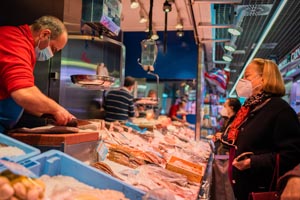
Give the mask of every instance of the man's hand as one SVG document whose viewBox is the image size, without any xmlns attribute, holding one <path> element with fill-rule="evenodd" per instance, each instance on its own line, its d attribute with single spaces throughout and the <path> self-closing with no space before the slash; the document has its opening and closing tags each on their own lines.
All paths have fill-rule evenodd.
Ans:
<svg viewBox="0 0 300 200">
<path fill-rule="evenodd" d="M 32 86 L 34 87 L 30 87 L 17 90 L 11 93 L 12 98 L 16 101 L 16 103 L 23 107 L 23 108 L 31 113 L 36 115 L 39 116 L 42 114 L 49 114 L 53 115 L 57 125 L 65 125 L 73 119 L 76 118 L 65 109 L 53 100 L 44 95 L 36 86 Z"/>
<path fill-rule="evenodd" d="M 73 119 L 76 119 L 76 117 L 71 114 L 66 110 L 62 107 L 57 111 L 53 113 L 53 115 L 54 117 L 56 122 L 54 123 L 57 125 L 65 125 Z"/>
</svg>

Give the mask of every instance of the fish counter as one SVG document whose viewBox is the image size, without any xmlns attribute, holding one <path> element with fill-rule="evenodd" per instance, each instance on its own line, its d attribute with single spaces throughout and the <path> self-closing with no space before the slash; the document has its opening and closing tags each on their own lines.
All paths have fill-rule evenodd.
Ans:
<svg viewBox="0 0 300 200">
<path fill-rule="evenodd" d="M 78 132 L 58 134 L 59 133 L 30 133 L 30 130 L 23 131 L 19 129 L 8 136 L 38 148 L 42 148 L 42 152 L 53 148 L 61 151 L 82 163 L 82 165 L 105 174 L 115 180 L 117 185 L 121 183 L 132 187 L 136 190 L 142 192 L 139 194 L 145 194 L 145 198 L 149 197 L 161 199 L 165 198 L 170 199 L 189 199 L 193 200 L 200 199 L 204 199 L 206 196 L 205 186 L 207 185 L 206 175 L 209 171 L 209 161 L 212 153 L 210 145 L 207 141 L 194 141 L 194 131 L 185 124 L 170 121 L 168 117 L 160 117 L 156 120 L 149 120 L 142 118 L 136 118 L 131 122 L 126 123 L 108 122 L 96 119 L 87 120 L 83 123 L 78 125 Z M 138 197 L 129 196 L 129 199 L 141 199 L 142 195 L 137 195 Z M 91 182 L 93 182 L 93 177 L 88 177 Z M 84 172 L 81 176 L 85 176 Z"/>
</svg>

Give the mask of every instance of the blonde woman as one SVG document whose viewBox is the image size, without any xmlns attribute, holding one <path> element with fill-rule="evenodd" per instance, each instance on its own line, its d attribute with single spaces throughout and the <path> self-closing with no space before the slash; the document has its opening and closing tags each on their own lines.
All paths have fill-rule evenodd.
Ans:
<svg viewBox="0 0 300 200">
<path fill-rule="evenodd" d="M 243 200 L 248 199 L 249 192 L 269 191 L 272 179 L 275 162 L 276 154 L 280 153 L 280 176 L 300 163 L 300 126 L 297 115 L 287 102 L 281 98 L 285 93 L 284 83 L 277 65 L 273 61 L 259 58 L 254 60 L 247 66 L 243 77 L 238 83 L 236 89 L 238 96 L 247 98 L 231 125 L 228 135 L 228 139 L 235 147 L 230 148 L 230 157 L 229 170 L 235 196 L 237 200 Z M 242 154 L 247 154 L 247 156 L 241 157 Z"/>
</svg>

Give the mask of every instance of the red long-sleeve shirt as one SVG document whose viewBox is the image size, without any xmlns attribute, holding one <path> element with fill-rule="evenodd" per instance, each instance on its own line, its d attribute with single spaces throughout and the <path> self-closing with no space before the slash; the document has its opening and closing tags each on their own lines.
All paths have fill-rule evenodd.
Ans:
<svg viewBox="0 0 300 200">
<path fill-rule="evenodd" d="M 33 72 L 36 60 L 34 48 L 34 40 L 31 33 L 30 28 L 28 25 L 16 26 L 4 26 L 0 27 L 0 91 L 0 100 L 10 97 L 10 93 L 16 90 L 28 87 L 34 86 L 34 79 Z"/>
<path fill-rule="evenodd" d="M 177 116 L 177 112 L 178 112 L 180 106 L 178 105 L 180 104 L 174 104 L 176 105 L 172 105 L 169 111 L 169 116 L 170 118 L 175 117 Z"/>
</svg>

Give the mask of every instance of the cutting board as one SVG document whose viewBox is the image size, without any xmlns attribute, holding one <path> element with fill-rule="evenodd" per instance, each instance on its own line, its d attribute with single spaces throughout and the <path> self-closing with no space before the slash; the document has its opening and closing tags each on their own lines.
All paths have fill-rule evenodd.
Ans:
<svg viewBox="0 0 300 200">
<path fill-rule="evenodd" d="M 76 144 L 85 142 L 98 141 L 99 139 L 99 133 L 97 132 L 78 132 L 78 133 L 71 134 L 73 133 L 63 134 L 57 134 L 33 133 L 11 133 L 9 136 L 21 141 L 30 145 L 34 145 L 57 146 L 62 144 L 63 142 L 65 145 L 69 145 Z"/>
</svg>

